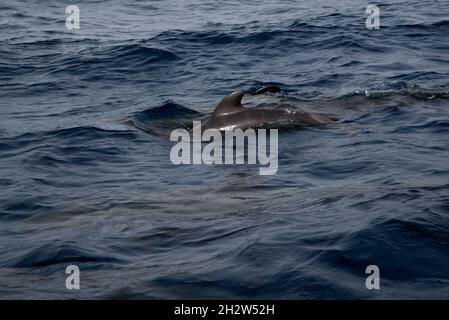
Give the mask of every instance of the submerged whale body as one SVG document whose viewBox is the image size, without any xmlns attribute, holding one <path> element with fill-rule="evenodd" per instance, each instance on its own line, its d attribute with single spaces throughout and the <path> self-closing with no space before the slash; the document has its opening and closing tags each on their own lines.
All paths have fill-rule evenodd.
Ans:
<svg viewBox="0 0 449 320">
<path fill-rule="evenodd" d="M 323 115 L 305 112 L 298 110 L 286 110 L 259 108 L 246 108 L 241 104 L 242 99 L 245 94 L 245 90 L 239 90 L 227 96 L 218 104 L 210 117 L 202 123 L 202 130 L 213 129 L 222 130 L 242 129 L 264 127 L 280 123 L 288 123 L 300 125 L 321 125 L 331 123 L 332 120 Z"/>
</svg>

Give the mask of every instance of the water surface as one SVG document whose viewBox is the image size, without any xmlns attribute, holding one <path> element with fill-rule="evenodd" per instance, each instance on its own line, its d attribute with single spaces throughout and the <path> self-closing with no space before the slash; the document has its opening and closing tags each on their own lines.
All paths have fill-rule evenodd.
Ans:
<svg viewBox="0 0 449 320">
<path fill-rule="evenodd" d="M 225 1 L 136 1 L 129 5 L 122 1 L 76 1 L 81 10 L 81 30 L 65 29 L 65 8 L 71 1 L 12 1 L 0 4 L 0 244 L 0 298 L 249 298 L 304 299 L 449 298 L 449 113 L 448 104 L 449 3 L 445 1 L 382 1 L 380 30 L 365 29 L 365 1 Z M 303 128 L 279 133 L 279 170 L 275 176 L 259 176 L 258 166 L 174 166 L 168 157 L 172 144 L 165 135 L 156 134 L 162 122 L 154 122 L 155 108 L 161 107 L 163 118 L 176 123 L 180 111 L 208 113 L 222 97 L 236 89 L 252 90 L 272 83 L 284 89 L 281 94 L 264 97 L 244 97 L 249 106 L 270 102 L 286 103 L 337 116 L 337 124 L 324 128 Z M 372 291 L 365 289 L 365 267 L 374 263 L 381 269 L 381 290 Z M 79 265 L 81 272 L 81 291 L 65 289 L 66 265 Z"/>
</svg>

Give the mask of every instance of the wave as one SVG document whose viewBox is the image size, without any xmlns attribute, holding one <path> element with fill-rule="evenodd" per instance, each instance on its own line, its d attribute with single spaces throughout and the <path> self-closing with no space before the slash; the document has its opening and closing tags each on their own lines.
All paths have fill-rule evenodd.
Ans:
<svg viewBox="0 0 449 320">
<path fill-rule="evenodd" d="M 417 124 L 407 125 L 401 126 L 394 130 L 394 132 L 401 133 L 408 133 L 426 131 L 437 134 L 447 134 L 449 131 L 449 120 L 445 119 L 435 119 L 427 120 L 427 119 L 421 122 L 423 123 Z"/>
<path fill-rule="evenodd" d="M 398 28 L 410 30 L 411 29 L 416 29 L 429 31 L 429 29 L 434 29 L 442 32 L 441 28 L 448 28 L 449 26 L 449 20 L 440 20 L 430 23 L 426 23 L 406 24 L 398 24 L 394 27 Z"/>
<path fill-rule="evenodd" d="M 66 156 L 71 154 L 75 155 L 78 153 L 83 154 L 90 148 L 92 153 L 91 157 L 101 155 L 98 153 L 104 153 L 105 155 L 117 153 L 114 149 L 109 149 L 104 147 L 92 146 L 92 144 L 107 140 L 112 141 L 120 139 L 132 140 L 136 138 L 136 133 L 129 131 L 107 130 L 95 127 L 75 127 L 57 130 L 28 133 L 13 137 L 3 138 L 0 142 L 0 150 L 2 153 L 2 157 L 7 158 L 19 155 L 25 156 L 31 152 L 34 153 L 34 157 L 30 157 L 29 161 L 37 161 L 44 160 L 35 153 L 47 149 L 51 149 L 47 152 L 44 152 L 41 156 L 48 160 L 40 163 L 47 163 L 56 156 L 61 155 Z M 57 160 L 53 159 L 52 163 Z"/>
<path fill-rule="evenodd" d="M 339 242 L 341 250 L 323 253 L 319 258 L 319 262 L 332 266 L 345 265 L 356 273 L 362 264 L 366 266 L 378 261 L 388 261 L 388 266 L 379 266 L 387 268 L 383 275 L 384 280 L 404 280 L 412 282 L 423 277 L 445 278 L 449 260 L 447 251 L 444 245 L 449 239 L 449 233 L 442 226 L 447 224 L 447 217 L 427 211 L 424 215 L 407 218 L 392 218 L 373 222 L 370 226 L 347 235 Z M 413 250 L 403 252 L 409 243 L 413 243 Z"/>
<path fill-rule="evenodd" d="M 116 71 L 123 73 L 132 73 L 155 70 L 154 68 L 162 67 L 180 59 L 178 55 L 170 51 L 154 47 L 149 47 L 142 44 L 124 44 L 104 47 L 99 49 L 86 49 L 69 58 L 64 58 L 57 63 L 57 67 L 49 73 L 69 72 L 83 75 L 87 72 L 95 76 L 100 71 L 107 70 L 111 72 Z"/>
<path fill-rule="evenodd" d="M 128 123 L 136 127 L 137 128 L 156 135 L 168 135 L 173 130 L 179 128 L 188 127 L 188 122 L 192 119 L 197 118 L 202 115 L 200 112 L 185 107 L 172 101 L 166 101 L 166 102 L 156 107 L 151 108 L 135 113 L 128 118 Z"/>
<path fill-rule="evenodd" d="M 162 105 L 152 108 L 144 110 L 135 114 L 134 117 L 139 120 L 142 121 L 165 118 L 181 117 L 195 115 L 199 114 L 199 112 L 185 107 L 172 101 L 165 101 Z"/>
<path fill-rule="evenodd" d="M 31 51 L 35 52 L 40 49 L 45 52 L 48 48 L 60 48 L 66 45 L 73 45 L 89 47 L 76 52 L 62 52 L 54 51 L 50 54 L 30 54 L 24 59 L 19 60 L 11 58 L 10 53 L 0 65 L 0 71 L 2 71 L 2 76 L 8 76 L 21 75 L 26 72 L 29 73 L 44 73 L 47 75 L 54 75 L 62 73 L 81 75 L 88 77 L 111 72 L 130 73 L 135 73 L 154 70 L 161 67 L 169 65 L 174 62 L 181 59 L 178 55 L 171 51 L 141 43 L 108 45 L 103 46 L 98 41 L 88 40 L 67 41 L 57 40 L 41 40 L 37 42 L 25 43 L 17 44 L 15 49 L 20 48 L 25 51 Z M 42 83 L 30 84 L 42 86 Z M 52 89 L 44 87 L 42 90 Z"/>
<path fill-rule="evenodd" d="M 98 265 L 113 264 L 119 263 L 122 261 L 114 257 L 105 256 L 103 252 L 96 250 L 84 248 L 74 243 L 55 241 L 54 242 L 43 245 L 37 248 L 32 249 L 28 252 L 8 263 L 7 267 L 22 268 L 30 268 L 45 267 L 60 264 L 69 264 L 86 263 Z"/>
</svg>

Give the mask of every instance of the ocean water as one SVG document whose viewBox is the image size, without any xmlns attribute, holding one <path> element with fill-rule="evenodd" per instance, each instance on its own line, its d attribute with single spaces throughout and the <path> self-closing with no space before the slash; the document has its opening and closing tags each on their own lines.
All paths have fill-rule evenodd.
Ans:
<svg viewBox="0 0 449 320">
<path fill-rule="evenodd" d="M 181 1 L 25 1 L 1 1 L 0 7 L 0 298 L 66 299 L 143 298 L 393 299 L 449 298 L 449 1 L 380 1 L 380 30 L 365 28 L 367 1 L 219 1 L 203 0 Z M 220 99 L 236 89 L 254 90 L 270 83 L 282 87 L 282 93 L 243 97 L 247 106 L 288 104 L 306 110 L 331 114 L 337 121 L 329 126 L 287 130 L 279 132 L 279 170 L 274 176 L 261 176 L 256 165 L 173 165 L 168 157 L 173 144 L 165 133 L 199 114 L 209 114 Z M 66 290 L 67 265 L 80 266 L 81 290 Z M 65 24 L 67 4 L 80 7 L 80 30 L 68 30 Z M 366 266 L 375 264 L 380 270 L 380 290 L 366 290 Z"/>
</svg>

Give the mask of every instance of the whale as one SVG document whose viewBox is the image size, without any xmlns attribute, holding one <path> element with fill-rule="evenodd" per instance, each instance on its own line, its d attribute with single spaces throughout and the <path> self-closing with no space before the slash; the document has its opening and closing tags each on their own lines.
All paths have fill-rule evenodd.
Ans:
<svg viewBox="0 0 449 320">
<path fill-rule="evenodd" d="M 273 109 L 253 107 L 249 108 L 242 105 L 242 100 L 246 92 L 245 90 L 238 90 L 224 97 L 214 110 L 210 116 L 201 123 L 201 130 L 214 129 L 222 131 L 238 129 L 246 130 L 250 128 L 273 127 L 281 123 L 286 124 L 320 126 L 334 122 L 324 115 L 316 113 L 311 113 L 300 110 L 291 110 Z M 273 87 L 258 89 L 255 94 L 260 94 L 268 92 L 279 92 Z"/>
</svg>

